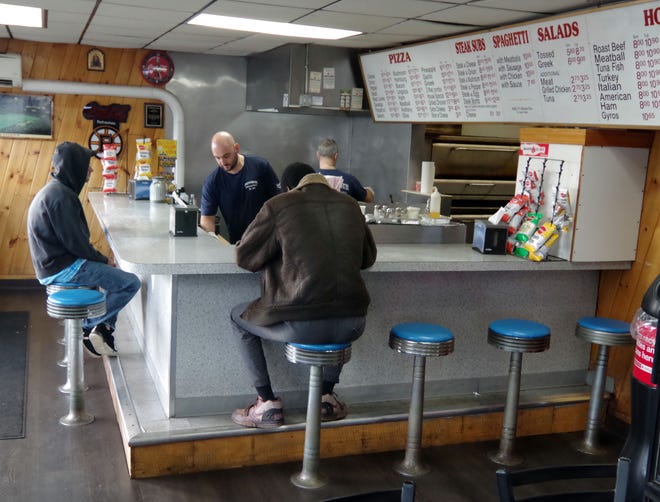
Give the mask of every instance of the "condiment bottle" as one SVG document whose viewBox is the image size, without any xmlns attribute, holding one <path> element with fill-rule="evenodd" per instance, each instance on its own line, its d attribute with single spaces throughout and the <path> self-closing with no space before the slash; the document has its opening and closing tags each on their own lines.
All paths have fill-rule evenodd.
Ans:
<svg viewBox="0 0 660 502">
<path fill-rule="evenodd" d="M 439 218 L 440 216 L 441 200 L 441 196 L 436 187 L 433 187 L 430 197 L 429 214 L 430 218 Z"/>
</svg>

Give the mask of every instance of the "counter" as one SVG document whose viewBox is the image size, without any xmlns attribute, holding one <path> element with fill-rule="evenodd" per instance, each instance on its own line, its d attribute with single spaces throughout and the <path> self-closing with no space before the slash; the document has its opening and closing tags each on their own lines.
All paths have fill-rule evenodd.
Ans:
<svg viewBox="0 0 660 502">
<path fill-rule="evenodd" d="M 499 317 L 529 317 L 552 327 L 551 350 L 530 356 L 534 364 L 524 361 L 522 387 L 584 383 L 591 347 L 573 336 L 577 318 L 595 313 L 600 269 L 630 269 L 630 262 L 571 263 L 563 261 L 535 263 L 510 256 L 482 255 L 465 244 L 394 244 L 378 246 L 378 257 L 374 266 L 363 274 L 372 299 L 364 335 L 353 344 L 353 357 L 344 369 L 337 391 L 350 403 L 406 398 L 410 390 L 411 360 L 387 347 L 389 328 L 396 323 L 409 321 L 438 322 L 455 332 L 455 352 L 440 363 L 427 365 L 427 396 L 505 389 L 509 355 L 487 344 L 487 324 Z M 259 295 L 259 276 L 236 267 L 233 247 L 200 230 L 198 237 L 171 237 L 168 232 L 169 209 L 168 205 L 133 200 L 122 194 L 89 193 L 89 199 L 119 266 L 142 277 L 142 290 L 125 310 L 166 414 L 169 418 L 227 413 L 255 396 L 237 355 L 236 342 L 229 317 L 230 307 Z M 281 344 L 264 343 L 274 388 L 290 406 L 304 407 L 308 375 L 305 367 L 286 362 Z"/>
</svg>

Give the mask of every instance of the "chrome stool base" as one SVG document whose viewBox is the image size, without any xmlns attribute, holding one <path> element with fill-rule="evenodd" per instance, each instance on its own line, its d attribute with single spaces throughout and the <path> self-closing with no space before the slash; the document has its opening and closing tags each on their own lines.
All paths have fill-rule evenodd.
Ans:
<svg viewBox="0 0 660 502">
<path fill-rule="evenodd" d="M 514 455 L 513 451 L 517 427 L 517 419 L 522 368 L 522 354 L 526 352 L 541 352 L 547 350 L 550 344 L 550 329 L 545 325 L 531 321 L 520 319 L 503 319 L 491 322 L 488 332 L 488 343 L 502 350 L 510 352 L 508 384 L 499 448 L 497 452 L 488 453 L 488 458 L 495 463 L 508 466 L 514 466 L 524 462 L 521 457 Z"/>
<path fill-rule="evenodd" d="M 408 418 L 408 427 L 404 459 L 394 465 L 394 471 L 408 477 L 418 477 L 430 472 L 430 468 L 424 464 L 421 457 L 425 377 L 426 357 L 443 356 L 452 353 L 454 348 L 454 336 L 448 329 L 438 325 L 426 323 L 402 323 L 394 326 L 390 332 L 389 341 L 389 347 L 398 352 L 414 356 L 413 376 Z"/>
<path fill-rule="evenodd" d="M 576 337 L 583 339 L 588 342 L 598 345 L 598 352 L 594 372 L 594 381 L 592 387 L 584 438 L 574 446 L 576 450 L 589 455 L 597 456 L 605 454 L 607 450 L 598 445 L 598 432 L 602 419 L 603 398 L 605 391 L 610 346 L 624 346 L 634 344 L 634 340 L 629 332 L 629 324 L 618 320 L 601 317 L 584 317 L 578 320 L 575 333 Z"/>
<path fill-rule="evenodd" d="M 60 419 L 61 424 L 67 426 L 77 426 L 91 423 L 95 418 L 84 411 L 84 401 L 83 397 L 84 387 L 84 373 L 82 347 L 82 319 L 98 317 L 106 312 L 105 294 L 96 290 L 84 289 L 68 289 L 53 292 L 47 299 L 47 311 L 49 316 L 59 319 L 64 319 L 65 325 L 67 358 L 69 362 L 67 369 L 67 382 L 69 386 L 69 413 Z"/>
<path fill-rule="evenodd" d="M 321 409 L 323 366 L 343 364 L 349 361 L 351 356 L 351 344 L 319 345 L 311 345 L 287 343 L 285 347 L 285 355 L 290 362 L 310 365 L 309 385 L 302 469 L 299 473 L 290 477 L 292 485 L 305 489 L 316 489 L 325 486 L 329 480 L 319 473 Z"/>
</svg>

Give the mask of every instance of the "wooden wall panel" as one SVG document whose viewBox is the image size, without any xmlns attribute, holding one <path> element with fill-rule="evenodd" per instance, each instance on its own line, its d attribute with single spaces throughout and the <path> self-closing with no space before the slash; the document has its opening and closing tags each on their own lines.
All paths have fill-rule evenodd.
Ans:
<svg viewBox="0 0 660 502">
<path fill-rule="evenodd" d="M 164 136 L 164 128 L 144 128 L 143 109 L 146 100 L 92 95 L 58 94 L 53 96 L 53 138 L 48 140 L 0 137 L 0 279 L 31 279 L 35 277 L 27 245 L 26 224 L 27 209 L 36 192 L 47 182 L 51 168 L 51 159 L 55 146 L 62 141 L 73 141 L 86 146 L 93 131 L 93 123 L 81 115 L 85 104 L 95 101 L 102 105 L 117 103 L 131 105 L 128 121 L 118 127 L 123 141 L 123 149 L 118 161 L 120 172 L 117 191 L 127 191 L 129 178 L 134 172 L 136 138 L 149 137 L 153 141 Z M 144 50 L 104 48 L 106 69 L 102 71 L 87 71 L 87 52 L 93 47 L 71 44 L 56 44 L 0 39 L 0 52 L 21 53 L 23 79 L 50 80 L 137 86 L 148 86 L 139 72 L 140 63 L 148 51 Z M 92 235 L 92 241 L 102 252 L 109 254 L 109 247 L 86 199 L 87 192 L 101 190 L 103 185 L 101 161 L 93 160 L 94 173 L 81 194 Z M 23 94 L 21 89 L 0 88 L 0 93 Z"/>
<path fill-rule="evenodd" d="M 642 212 L 641 217 L 636 259 L 629 271 L 606 271 L 601 273 L 597 314 L 630 322 L 641 303 L 647 288 L 660 272 L 660 231 L 658 227 L 660 216 L 660 187 L 658 183 L 660 176 L 660 133 L 656 132 L 649 159 Z M 633 351 L 633 347 L 616 347 L 611 350 L 607 374 L 615 379 L 615 398 L 610 404 L 610 413 L 625 421 L 630 422 L 630 380 Z"/>
</svg>

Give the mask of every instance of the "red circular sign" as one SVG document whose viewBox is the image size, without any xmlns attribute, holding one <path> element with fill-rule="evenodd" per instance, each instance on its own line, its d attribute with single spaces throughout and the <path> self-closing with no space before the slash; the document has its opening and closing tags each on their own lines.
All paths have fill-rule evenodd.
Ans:
<svg viewBox="0 0 660 502">
<path fill-rule="evenodd" d="M 141 64 L 141 72 L 144 79 L 148 82 L 157 85 L 163 85 L 170 81 L 174 73 L 174 63 L 166 52 L 155 51 L 146 55 Z"/>
</svg>

